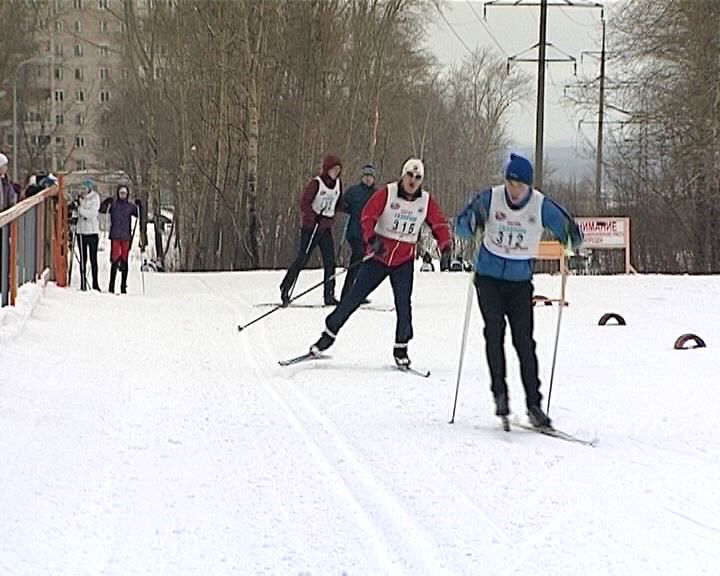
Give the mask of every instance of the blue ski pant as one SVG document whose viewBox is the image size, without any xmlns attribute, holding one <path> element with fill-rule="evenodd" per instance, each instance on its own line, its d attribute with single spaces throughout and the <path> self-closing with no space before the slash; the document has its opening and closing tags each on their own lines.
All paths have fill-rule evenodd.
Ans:
<svg viewBox="0 0 720 576">
<path fill-rule="evenodd" d="M 342 327 L 363 302 L 381 283 L 385 278 L 389 276 L 394 298 L 394 302 L 396 313 L 396 323 L 395 344 L 405 344 L 411 340 L 413 336 L 411 301 L 413 286 L 414 262 L 410 260 L 396 267 L 390 267 L 375 259 L 371 259 L 362 263 L 356 278 L 349 293 L 326 319 L 326 328 L 336 336 Z"/>
<path fill-rule="evenodd" d="M 341 300 L 348 296 L 360 270 L 360 263 L 364 256 L 363 242 L 360 238 L 348 237 L 347 241 L 351 249 L 351 254 L 346 275 L 341 294 Z"/>
</svg>

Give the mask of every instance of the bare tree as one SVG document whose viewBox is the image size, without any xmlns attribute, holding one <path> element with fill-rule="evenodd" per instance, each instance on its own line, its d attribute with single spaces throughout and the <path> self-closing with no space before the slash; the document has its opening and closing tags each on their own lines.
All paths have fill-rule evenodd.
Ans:
<svg viewBox="0 0 720 576">
<path fill-rule="evenodd" d="M 634 218 L 634 251 L 644 270 L 661 271 L 717 272 L 720 268 L 720 252 L 712 231 L 719 215 L 718 204 L 720 197 L 720 73 L 720 3 L 703 0 L 670 0 L 660 3 L 649 0 L 638 0 L 621 6 L 618 17 L 613 21 L 613 39 L 620 50 L 616 67 L 626 84 L 619 95 L 629 116 L 621 135 L 613 135 L 615 150 L 608 174 L 617 191 L 618 209 Z"/>
<path fill-rule="evenodd" d="M 447 79 L 422 46 L 423 11 L 429 4 L 421 0 L 344 0 L 212 2 L 187 0 L 170 8 L 152 5 L 142 22 L 126 3 L 128 58 L 136 71 L 123 101 L 114 103 L 112 129 L 119 131 L 122 156 L 139 167 L 134 171 L 141 180 L 173 192 L 179 264 L 185 270 L 283 267 L 294 250 L 298 222 L 297 198 L 306 180 L 316 173 L 323 155 L 331 151 L 342 155 L 346 181 L 364 162 L 374 161 L 386 180 L 393 177 L 408 155 L 423 155 L 431 168 L 428 186 L 453 191 L 461 184 L 456 167 L 458 153 L 470 168 L 461 172 L 468 181 L 488 175 L 500 160 L 484 158 L 500 150 L 508 103 L 519 97 L 517 76 L 509 76 L 487 54 L 478 56 L 472 67 Z"/>
</svg>

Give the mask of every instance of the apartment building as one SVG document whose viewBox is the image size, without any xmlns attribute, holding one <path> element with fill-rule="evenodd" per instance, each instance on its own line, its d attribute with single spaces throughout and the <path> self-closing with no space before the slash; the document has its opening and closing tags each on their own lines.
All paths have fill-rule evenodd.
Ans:
<svg viewBox="0 0 720 576">
<path fill-rule="evenodd" d="M 130 75 L 124 61 L 122 36 L 126 26 L 123 21 L 123 0 L 49 0 L 47 16 L 40 24 L 42 30 L 41 53 L 21 65 L 18 76 L 18 171 L 20 177 L 30 172 L 46 170 L 71 172 L 85 170 L 117 170 L 112 157 L 113 141 L 106 128 L 108 105 L 120 96 L 121 87 Z M 5 128 L 3 140 L 9 150 L 13 142 L 13 132 Z M 136 0 L 141 11 L 147 0 Z"/>
</svg>

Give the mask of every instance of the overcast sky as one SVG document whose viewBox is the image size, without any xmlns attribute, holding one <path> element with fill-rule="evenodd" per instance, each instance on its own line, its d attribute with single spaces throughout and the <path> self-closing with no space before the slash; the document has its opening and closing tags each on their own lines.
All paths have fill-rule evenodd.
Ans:
<svg viewBox="0 0 720 576">
<path fill-rule="evenodd" d="M 572 62 L 554 62 L 547 65 L 546 74 L 544 136 L 545 146 L 560 144 L 581 147 L 596 140 L 596 116 L 585 116 L 583 126 L 577 127 L 582 118 L 567 101 L 563 106 L 563 92 L 566 85 L 597 77 L 599 73 L 599 53 L 601 45 L 601 12 L 599 8 L 577 7 L 588 4 L 587 0 L 574 0 L 576 7 L 568 7 L 564 0 L 549 0 L 547 35 L 547 42 L 555 47 L 548 47 L 546 57 L 562 59 L 572 55 L 577 61 L 577 77 Z M 440 17 L 428 27 L 428 45 L 444 65 L 458 64 L 477 46 L 488 46 L 505 59 L 512 56 L 536 60 L 539 51 L 533 47 L 539 40 L 540 6 L 529 6 L 539 0 L 519 0 L 519 6 L 511 6 L 510 0 L 498 0 L 484 8 L 487 2 L 466 0 L 445 0 L 443 9 L 447 22 Z M 537 85 L 537 62 L 532 62 L 511 63 L 522 68 L 529 78 L 527 102 L 512 109 L 510 132 L 517 145 L 534 147 Z M 605 19 L 610 16 L 611 3 L 605 2 Z M 597 52 L 597 56 L 586 54 L 581 56 L 582 52 Z"/>
</svg>

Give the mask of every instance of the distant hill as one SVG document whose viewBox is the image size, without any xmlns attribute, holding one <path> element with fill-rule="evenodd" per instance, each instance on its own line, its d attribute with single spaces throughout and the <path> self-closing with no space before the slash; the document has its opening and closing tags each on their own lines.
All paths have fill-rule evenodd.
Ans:
<svg viewBox="0 0 720 576">
<path fill-rule="evenodd" d="M 575 179 L 579 181 L 583 179 L 594 179 L 595 169 L 595 163 L 594 152 L 589 152 L 570 145 L 551 145 L 544 148 L 545 164 L 545 178 L 564 180 Z M 519 146 L 516 150 L 530 158 L 534 157 L 534 147 Z"/>
</svg>

